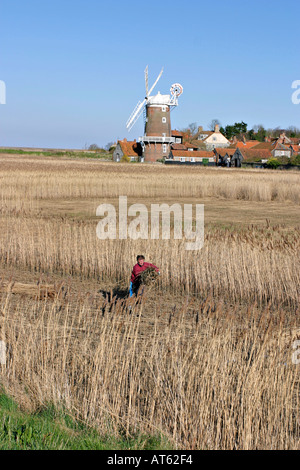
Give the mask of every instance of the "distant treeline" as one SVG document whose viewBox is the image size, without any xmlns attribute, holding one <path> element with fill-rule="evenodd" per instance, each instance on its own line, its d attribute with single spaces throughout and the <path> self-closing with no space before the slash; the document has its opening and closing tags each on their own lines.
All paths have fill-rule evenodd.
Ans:
<svg viewBox="0 0 300 470">
<path fill-rule="evenodd" d="M 235 137 L 238 139 L 240 139 L 244 137 L 248 140 L 257 140 L 263 142 L 267 138 L 277 138 L 283 133 L 290 138 L 300 138 L 300 129 L 295 126 L 290 126 L 285 129 L 279 127 L 273 128 L 266 128 L 261 124 L 256 125 L 252 128 L 248 130 L 248 124 L 243 121 L 234 123 L 230 125 L 222 126 L 218 119 L 213 119 L 209 125 L 208 123 L 208 130 L 213 131 L 218 124 L 221 133 L 228 139 L 230 140 Z M 188 133 L 191 137 L 195 136 L 198 132 L 198 127 L 197 123 L 191 123 L 185 128 L 181 129 L 182 132 Z"/>
</svg>

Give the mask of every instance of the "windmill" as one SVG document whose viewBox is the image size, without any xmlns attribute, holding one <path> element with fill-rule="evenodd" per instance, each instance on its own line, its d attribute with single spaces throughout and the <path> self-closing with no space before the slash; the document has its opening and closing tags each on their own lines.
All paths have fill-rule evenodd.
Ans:
<svg viewBox="0 0 300 470">
<path fill-rule="evenodd" d="M 168 154 L 169 146 L 174 140 L 171 136 L 171 132 L 170 111 L 178 105 L 178 97 L 182 94 L 183 90 L 182 86 L 178 83 L 173 84 L 170 89 L 171 95 L 163 95 L 159 92 L 152 97 L 151 94 L 161 77 L 163 72 L 163 67 L 150 90 L 148 84 L 148 65 L 144 71 L 145 77 L 145 97 L 143 101 L 139 101 L 127 121 L 126 126 L 129 132 L 141 115 L 144 114 L 144 136 L 139 138 L 141 144 L 143 149 L 143 159 L 146 161 L 154 161 L 167 155 Z"/>
<path fill-rule="evenodd" d="M 139 118 L 144 110 L 149 98 L 149 96 L 157 84 L 162 75 L 163 71 L 163 67 L 161 70 L 156 80 L 150 89 L 150 91 L 148 87 L 148 65 L 144 71 L 145 75 L 145 84 L 146 94 L 145 99 L 141 102 L 140 100 L 137 104 L 127 121 L 126 126 L 129 131 L 131 130 L 135 123 Z"/>
</svg>

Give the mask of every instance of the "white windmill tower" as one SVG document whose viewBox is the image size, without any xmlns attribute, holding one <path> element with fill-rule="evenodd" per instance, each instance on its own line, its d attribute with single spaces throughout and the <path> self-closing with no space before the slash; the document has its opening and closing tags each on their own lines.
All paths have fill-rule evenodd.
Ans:
<svg viewBox="0 0 300 470">
<path fill-rule="evenodd" d="M 155 162 L 157 159 L 165 157 L 169 154 L 170 145 L 174 140 L 171 135 L 171 130 L 170 111 L 178 105 L 178 97 L 182 94 L 183 90 L 182 86 L 177 83 L 173 84 L 170 89 L 171 95 L 162 95 L 159 91 L 155 96 L 150 95 L 157 84 L 163 72 L 163 68 L 150 89 L 148 87 L 148 65 L 145 70 L 145 81 L 146 95 L 143 101 L 139 101 L 129 118 L 126 124 L 127 129 L 130 131 L 143 112 L 144 114 L 144 134 L 139 140 L 143 149 L 143 157 L 144 161 L 150 161 Z"/>
</svg>

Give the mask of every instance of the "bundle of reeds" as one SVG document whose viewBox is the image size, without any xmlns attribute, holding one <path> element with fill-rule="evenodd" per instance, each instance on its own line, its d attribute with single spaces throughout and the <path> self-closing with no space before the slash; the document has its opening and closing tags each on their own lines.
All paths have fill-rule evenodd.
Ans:
<svg viewBox="0 0 300 470">
<path fill-rule="evenodd" d="M 146 286 L 153 285 L 156 281 L 157 283 L 158 275 L 159 277 L 157 270 L 156 272 L 155 268 L 149 267 L 139 275 L 139 281 L 140 285 L 148 285 Z"/>
<path fill-rule="evenodd" d="M 58 293 L 58 292 L 54 285 L 28 283 L 14 282 L 2 281 L 0 284 L 0 292 L 7 293 L 17 294 L 21 295 L 25 295 L 35 299 L 54 298 Z"/>
</svg>

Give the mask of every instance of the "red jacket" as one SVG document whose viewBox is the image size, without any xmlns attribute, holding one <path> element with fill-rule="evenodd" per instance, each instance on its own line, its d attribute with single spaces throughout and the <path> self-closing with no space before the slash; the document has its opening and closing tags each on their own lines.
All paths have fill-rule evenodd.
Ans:
<svg viewBox="0 0 300 470">
<path fill-rule="evenodd" d="M 143 266 L 141 266 L 137 263 L 133 268 L 131 276 L 131 282 L 134 283 L 136 282 L 137 278 L 141 272 L 145 271 L 146 269 L 150 267 L 154 268 L 157 272 L 159 271 L 158 267 L 150 263 L 144 262 Z"/>
</svg>

